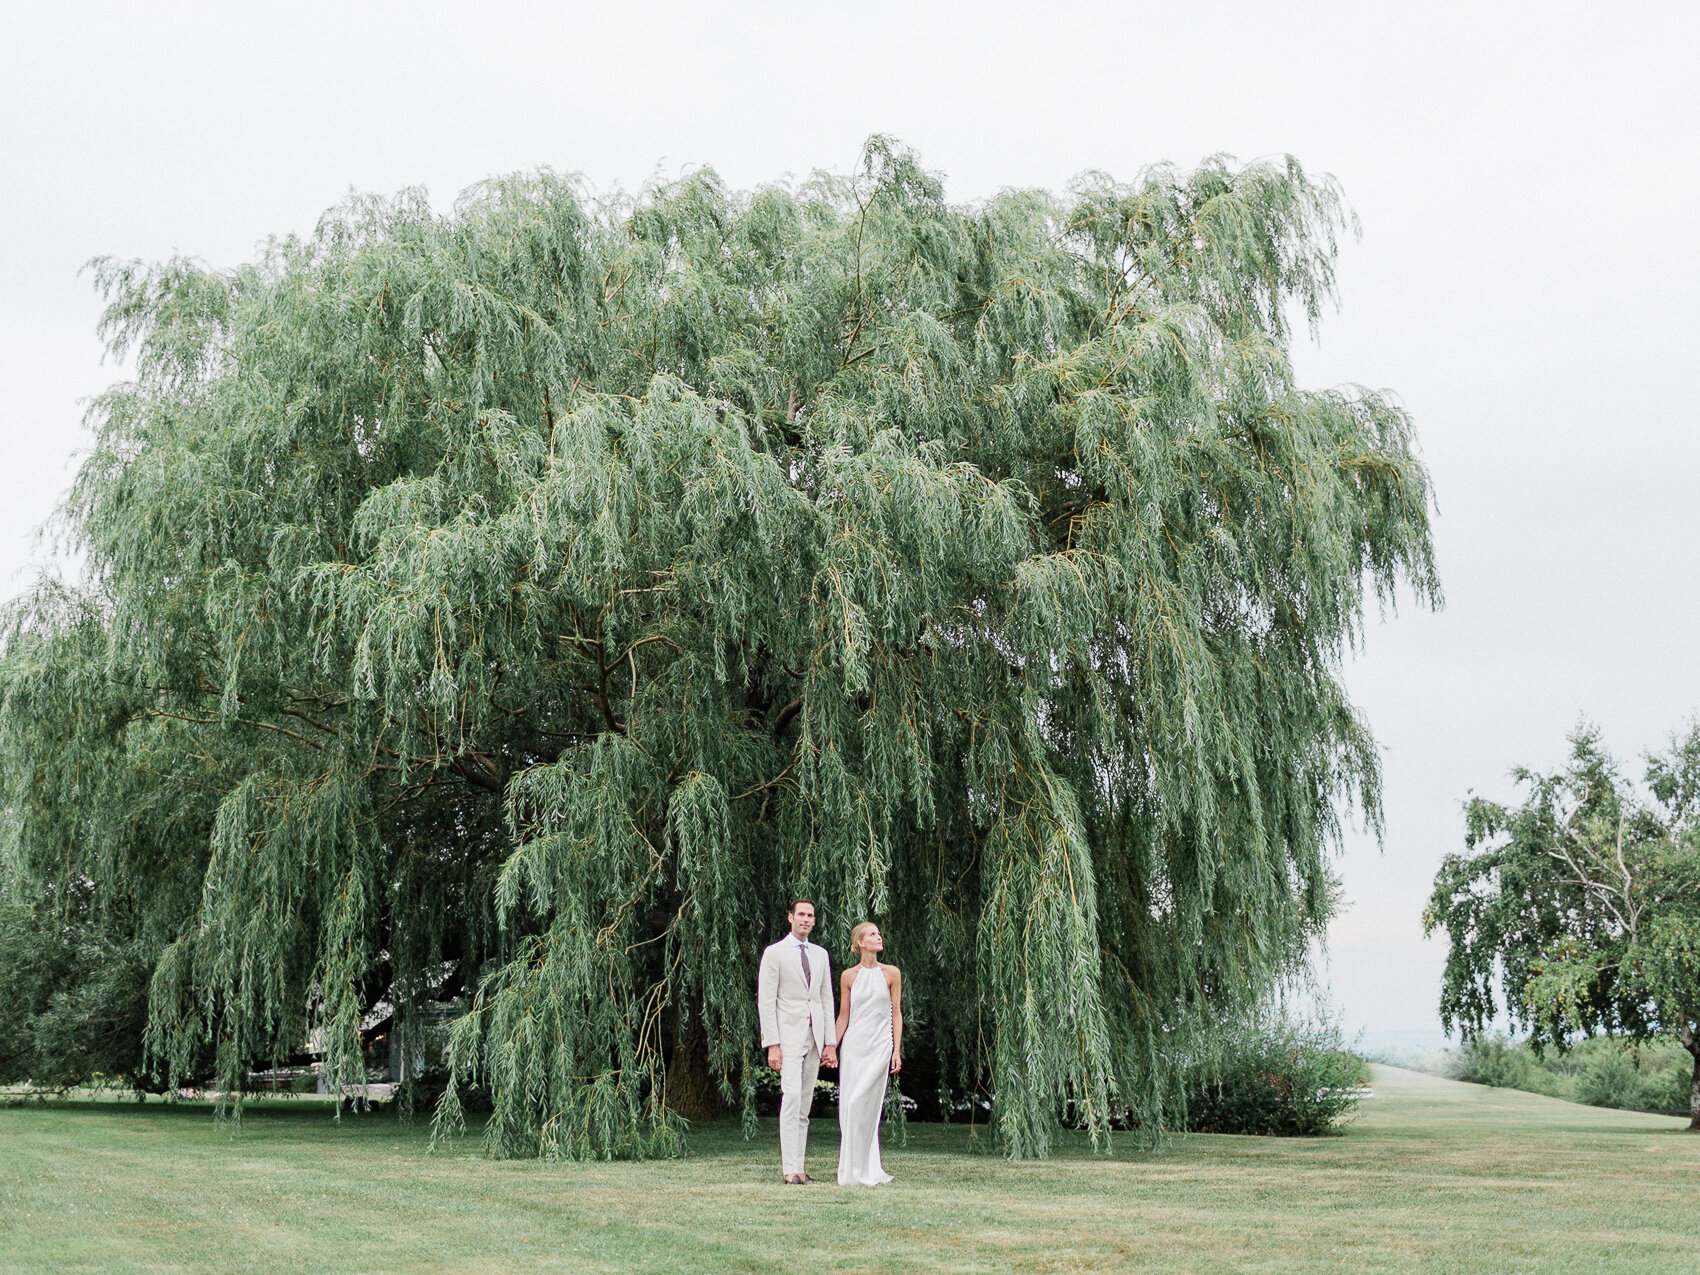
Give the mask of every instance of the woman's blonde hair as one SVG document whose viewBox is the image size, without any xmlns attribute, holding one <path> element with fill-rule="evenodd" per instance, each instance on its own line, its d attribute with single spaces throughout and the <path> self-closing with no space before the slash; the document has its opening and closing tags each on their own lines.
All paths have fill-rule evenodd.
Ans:
<svg viewBox="0 0 1700 1275">
<path fill-rule="evenodd" d="M 865 933 L 871 929 L 879 929 L 877 923 L 870 921 L 863 921 L 853 928 L 850 940 L 850 959 L 852 963 L 859 962 L 861 957 L 860 944 Z"/>
</svg>

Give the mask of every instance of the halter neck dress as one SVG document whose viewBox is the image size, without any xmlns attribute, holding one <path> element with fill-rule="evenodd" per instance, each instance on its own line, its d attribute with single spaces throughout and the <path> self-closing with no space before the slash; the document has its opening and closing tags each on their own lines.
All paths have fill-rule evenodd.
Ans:
<svg viewBox="0 0 1700 1275">
<path fill-rule="evenodd" d="M 839 1185 L 877 1185 L 894 1180 L 883 1169 L 879 1148 L 878 1127 L 883 1111 L 893 1051 L 892 1006 L 889 987 L 882 969 L 877 965 L 859 969 L 850 989 L 850 1013 L 845 1035 L 839 1045 L 839 1121 L 841 1138 L 838 1177 Z"/>
</svg>

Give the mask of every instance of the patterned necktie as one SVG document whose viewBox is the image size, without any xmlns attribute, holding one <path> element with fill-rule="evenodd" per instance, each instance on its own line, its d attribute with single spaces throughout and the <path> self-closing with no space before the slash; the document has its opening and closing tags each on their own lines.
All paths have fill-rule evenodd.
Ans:
<svg viewBox="0 0 1700 1275">
<path fill-rule="evenodd" d="M 806 944 L 799 943 L 799 949 L 802 966 L 802 971 L 806 987 L 812 988 L 812 972 L 808 956 Z"/>
</svg>

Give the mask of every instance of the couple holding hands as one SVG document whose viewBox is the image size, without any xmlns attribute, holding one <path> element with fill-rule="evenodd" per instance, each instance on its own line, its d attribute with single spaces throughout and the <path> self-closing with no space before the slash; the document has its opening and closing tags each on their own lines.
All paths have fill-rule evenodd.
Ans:
<svg viewBox="0 0 1700 1275">
<path fill-rule="evenodd" d="M 901 970 L 879 962 L 884 940 L 877 924 L 862 921 L 852 932 L 850 954 L 853 963 L 841 973 L 839 1007 L 834 1013 L 831 965 L 827 950 L 808 941 L 816 919 L 815 905 L 807 899 L 796 899 L 788 910 L 789 934 L 763 951 L 758 982 L 758 1009 L 768 1066 L 780 1073 L 782 1094 L 779 1134 L 784 1181 L 788 1184 L 810 1183 L 805 1167 L 809 1115 L 820 1065 L 839 1070 L 839 1185 L 877 1185 L 894 1180 L 882 1168 L 878 1136 L 889 1076 L 901 1070 Z"/>
</svg>

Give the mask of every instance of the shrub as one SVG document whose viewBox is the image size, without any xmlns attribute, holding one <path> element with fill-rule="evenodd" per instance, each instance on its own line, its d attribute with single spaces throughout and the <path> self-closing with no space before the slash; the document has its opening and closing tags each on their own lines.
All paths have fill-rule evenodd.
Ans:
<svg viewBox="0 0 1700 1275">
<path fill-rule="evenodd" d="M 1682 1111 L 1688 1108 L 1692 1061 L 1681 1046 L 1671 1041 L 1628 1043 L 1616 1038 L 1598 1037 L 1577 1041 L 1561 1052 L 1550 1047 L 1537 1054 L 1527 1042 L 1513 1044 L 1502 1036 L 1476 1038 L 1452 1053 L 1446 1074 L 1463 1081 L 1518 1089 L 1601 1107 Z"/>
<path fill-rule="evenodd" d="M 1504 1036 L 1477 1037 L 1465 1043 L 1455 1054 L 1451 1074 L 1453 1079 L 1496 1087 L 1513 1088 L 1554 1097 L 1570 1098 L 1568 1079 L 1551 1070 L 1524 1045 L 1513 1045 Z"/>
<path fill-rule="evenodd" d="M 142 1043 L 153 949 L 127 931 L 119 908 L 106 915 L 93 907 L 86 891 L 79 891 L 67 902 L 45 897 L 32 906 L 11 896 L 4 882 L 0 882 L 0 1084 L 28 1083 L 38 1088 L 61 1090 L 94 1083 L 122 1084 L 141 1090 L 163 1088 L 159 1077 L 145 1074 Z"/>
<path fill-rule="evenodd" d="M 1344 1048 L 1338 1027 L 1323 1023 L 1306 1023 L 1275 1014 L 1260 1017 L 1227 1034 L 1215 1054 L 1200 1065 L 1188 1086 L 1186 1128 L 1199 1132 L 1284 1136 L 1317 1136 L 1329 1134 L 1355 1109 L 1368 1070 L 1362 1058 Z"/>
<path fill-rule="evenodd" d="M 1692 1079 L 1692 1062 L 1684 1054 L 1680 1064 L 1663 1067 L 1642 1075 L 1644 1104 L 1648 1109 L 1688 1113 L 1689 1108 Z"/>
<path fill-rule="evenodd" d="M 1640 1109 L 1647 1105 L 1647 1088 L 1634 1060 L 1621 1053 L 1609 1053 L 1588 1061 L 1576 1075 L 1574 1091 L 1576 1101 L 1594 1106 L 1628 1109 Z"/>
</svg>

